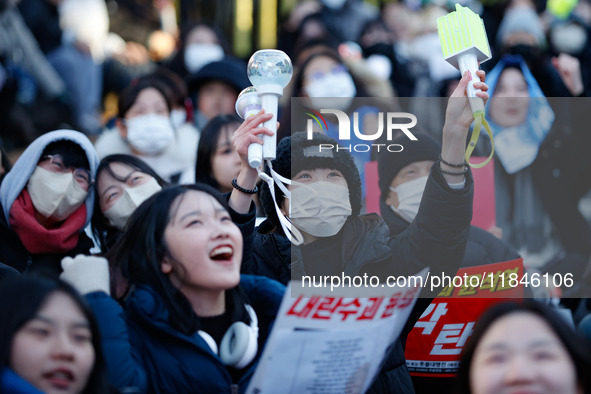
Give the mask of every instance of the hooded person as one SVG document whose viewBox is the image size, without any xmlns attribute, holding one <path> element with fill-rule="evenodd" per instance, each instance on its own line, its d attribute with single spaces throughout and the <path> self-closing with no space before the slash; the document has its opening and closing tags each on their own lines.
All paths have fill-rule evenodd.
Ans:
<svg viewBox="0 0 591 394">
<path fill-rule="evenodd" d="M 381 215 L 389 227 L 391 236 L 397 236 L 404 232 L 411 224 L 417 215 L 422 202 L 429 173 L 432 166 L 439 158 L 441 150 L 441 144 L 434 138 L 427 134 L 416 133 L 417 141 L 406 145 L 404 150 L 394 155 L 385 154 L 378 156 L 378 167 L 379 185 L 381 193 L 380 202 Z M 471 267 L 507 261 L 519 258 L 519 254 L 511 247 L 483 229 L 471 225 L 465 254 L 461 267 Z M 453 384 L 454 378 L 440 378 L 412 376 L 413 386 L 418 393 L 434 392 L 451 393 Z M 406 138 L 402 135 L 392 140 L 392 144 L 403 144 Z"/>
<path fill-rule="evenodd" d="M 4 179 L 0 188 L 0 201 L 2 208 L 2 214 L 0 218 L 0 261 L 22 272 L 31 271 L 43 271 L 53 274 L 61 273 L 60 262 L 63 257 L 84 253 L 88 253 L 93 244 L 83 230 L 90 223 L 94 205 L 94 193 L 90 192 L 94 181 L 94 176 L 99 162 L 97 154 L 91 142 L 82 133 L 71 130 L 58 130 L 46 134 L 33 141 L 20 157 Z"/>
<path fill-rule="evenodd" d="M 547 135 L 553 127 L 560 127 L 556 117 L 562 117 L 563 124 L 568 124 L 568 107 L 555 112 L 545 96 L 536 78 L 531 72 L 522 56 L 505 54 L 487 76 L 491 98 L 485 108 L 487 119 L 494 137 L 495 153 L 494 171 L 495 176 L 496 224 L 503 230 L 503 237 L 506 242 L 520 252 L 527 264 L 529 259 L 537 259 L 543 262 L 557 251 L 558 246 L 551 234 L 551 223 L 547 212 L 533 183 L 532 166 Z M 476 147 L 475 156 L 487 156 L 492 148 L 490 139 L 486 135 Z"/>
</svg>

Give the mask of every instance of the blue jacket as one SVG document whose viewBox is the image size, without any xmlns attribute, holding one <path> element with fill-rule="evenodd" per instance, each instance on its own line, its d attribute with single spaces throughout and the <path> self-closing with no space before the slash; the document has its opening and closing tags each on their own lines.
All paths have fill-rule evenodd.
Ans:
<svg viewBox="0 0 591 394">
<path fill-rule="evenodd" d="M 4 368 L 0 374 L 0 393 L 5 394 L 43 394 L 43 392 L 36 388 L 17 374 L 10 368 Z"/>
<path fill-rule="evenodd" d="M 230 374 L 218 356 L 214 354 L 198 333 L 186 335 L 176 330 L 168 324 L 168 312 L 162 299 L 152 288 L 141 284 L 127 299 L 125 309 L 121 308 L 117 302 L 106 294 L 99 292 L 88 294 L 87 298 L 99 322 L 110 381 L 115 386 L 123 391 L 158 393 L 205 393 L 209 394 L 228 393 L 244 393 L 251 378 L 270 330 L 270 326 L 278 311 L 285 288 L 282 284 L 267 278 L 248 275 L 242 275 L 240 284 L 256 313 L 259 321 L 259 350 L 255 362 L 236 385 L 232 381 Z"/>
</svg>

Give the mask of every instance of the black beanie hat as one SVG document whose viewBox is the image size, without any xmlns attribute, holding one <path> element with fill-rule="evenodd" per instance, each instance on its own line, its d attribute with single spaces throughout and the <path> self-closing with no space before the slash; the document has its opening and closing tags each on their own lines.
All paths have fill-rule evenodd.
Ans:
<svg viewBox="0 0 591 394">
<path fill-rule="evenodd" d="M 424 133 L 414 133 L 416 141 L 410 140 L 406 135 L 402 134 L 392 140 L 391 144 L 399 144 L 403 146 L 403 150 L 399 152 L 382 151 L 378 158 L 378 165 L 379 187 L 381 191 L 381 199 L 385 200 L 388 193 L 390 184 L 402 168 L 414 162 L 428 160 L 437 161 L 440 155 L 442 146 L 436 139 L 429 135 Z"/>
<path fill-rule="evenodd" d="M 362 190 L 359 172 L 350 153 L 343 149 L 336 150 L 338 143 L 334 139 L 314 131 L 312 140 L 307 140 L 307 132 L 295 132 L 292 136 L 283 138 L 278 145 L 276 153 L 276 159 L 272 161 L 273 169 L 279 174 L 289 179 L 294 175 L 303 170 L 325 169 L 332 169 L 340 171 L 346 179 L 349 190 L 349 197 L 352 210 L 352 216 L 359 216 L 362 206 Z M 260 201 L 268 220 L 276 228 L 280 230 L 281 226 L 277 216 L 270 191 L 267 184 L 263 182 L 260 193 Z M 284 193 L 275 185 L 276 202 L 280 208 L 284 198 Z M 333 145 L 333 149 L 322 148 L 320 153 L 318 147 L 321 143 Z M 270 175 L 269 167 L 265 165 L 265 172 Z"/>
<path fill-rule="evenodd" d="M 66 167 L 83 168 L 90 170 L 89 162 L 86 153 L 81 146 L 74 142 L 69 140 L 58 140 L 47 145 L 42 154 L 42 156 L 60 154 L 63 158 L 63 163 Z"/>
</svg>

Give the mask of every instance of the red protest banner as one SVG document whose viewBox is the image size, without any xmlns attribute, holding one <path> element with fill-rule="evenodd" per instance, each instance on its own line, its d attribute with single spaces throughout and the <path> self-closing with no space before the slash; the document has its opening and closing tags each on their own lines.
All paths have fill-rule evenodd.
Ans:
<svg viewBox="0 0 591 394">
<path fill-rule="evenodd" d="M 408 368 L 412 376 L 437 377 L 454 377 L 457 372 L 461 350 L 472 333 L 474 324 L 482 313 L 493 304 L 512 298 L 523 299 L 523 258 L 511 261 L 481 266 L 460 269 L 455 277 L 462 277 L 462 286 L 457 287 L 451 286 L 445 287 L 424 312 L 408 336 L 405 353 Z"/>
</svg>

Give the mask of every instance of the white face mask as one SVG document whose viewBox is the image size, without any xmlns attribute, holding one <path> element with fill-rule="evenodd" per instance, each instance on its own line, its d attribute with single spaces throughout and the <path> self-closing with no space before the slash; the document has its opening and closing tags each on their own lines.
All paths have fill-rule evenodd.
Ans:
<svg viewBox="0 0 591 394">
<path fill-rule="evenodd" d="M 395 188 L 389 187 L 390 190 L 397 193 L 399 204 L 397 208 L 390 204 L 391 209 L 405 220 L 410 223 L 414 220 L 418 212 L 420 204 L 428 178 L 427 175 L 402 184 Z"/>
<path fill-rule="evenodd" d="M 150 180 L 143 184 L 132 188 L 125 187 L 123 193 L 114 205 L 103 213 L 109 222 L 112 226 L 122 231 L 127 223 L 129 218 L 141 203 L 162 189 L 162 188 L 153 176 Z"/>
<path fill-rule="evenodd" d="M 174 139 L 174 132 L 170 118 L 165 116 L 153 114 L 147 114 L 134 117 L 125 121 L 127 128 L 127 139 L 130 145 L 136 150 L 142 154 L 147 155 L 157 155 L 166 149 Z"/>
<path fill-rule="evenodd" d="M 36 210 L 45 218 L 52 218 L 58 221 L 62 221 L 66 219 L 84 203 L 88 192 L 83 189 L 76 181 L 73 173 L 56 173 L 37 166 L 29 179 L 27 188 L 33 204 Z"/>
<path fill-rule="evenodd" d="M 185 49 L 184 60 L 186 69 L 193 74 L 200 70 L 204 66 L 212 62 L 219 61 L 224 58 L 224 53 L 223 49 L 220 45 L 209 43 L 193 43 L 186 46 Z"/>
<path fill-rule="evenodd" d="M 587 42 L 587 33 L 581 25 L 574 23 L 568 23 L 570 24 L 559 25 L 550 30 L 550 35 L 551 39 L 557 51 L 569 54 L 577 54 L 584 48 Z"/>
<path fill-rule="evenodd" d="M 351 76 L 348 72 L 341 72 L 337 73 L 329 73 L 318 79 L 311 82 L 305 89 L 314 106 L 319 107 L 327 101 L 323 99 L 319 99 L 315 100 L 315 98 L 323 98 L 330 97 L 347 98 L 350 100 L 336 100 L 335 102 L 336 106 L 330 107 L 341 110 L 346 110 L 350 105 L 353 99 L 357 93 L 354 82 Z"/>
<path fill-rule="evenodd" d="M 186 110 L 172 110 L 170 114 L 170 117 L 173 127 L 178 130 L 179 127 L 181 126 L 186 122 L 187 116 Z"/>
<path fill-rule="evenodd" d="M 297 188 L 291 189 L 290 208 L 290 220 L 297 228 L 315 237 L 329 237 L 338 233 L 352 212 L 349 197 L 349 189 L 344 186 L 334 184 L 329 182 L 322 181 L 303 185 Z M 292 181 L 292 184 L 301 184 Z"/>
</svg>

